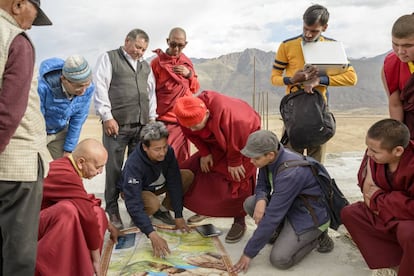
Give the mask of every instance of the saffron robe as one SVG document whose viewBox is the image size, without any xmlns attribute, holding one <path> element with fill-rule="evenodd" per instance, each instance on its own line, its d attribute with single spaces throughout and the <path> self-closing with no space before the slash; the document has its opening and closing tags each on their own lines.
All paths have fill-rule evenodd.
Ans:
<svg viewBox="0 0 414 276">
<path fill-rule="evenodd" d="M 190 96 L 198 91 L 200 87 L 194 68 L 193 64 L 190 59 L 183 54 L 177 56 L 171 56 L 165 53 L 160 48 L 153 51 L 158 56 L 151 61 L 151 66 L 155 77 L 156 83 L 157 110 L 158 120 L 163 121 L 167 127 L 169 132 L 168 143 L 174 149 L 177 160 L 180 163 L 189 158 L 190 154 L 190 144 L 187 139 L 183 134 L 180 127 L 177 122 L 176 116 L 172 111 L 176 100 L 181 97 Z M 189 78 L 176 74 L 173 69 L 176 65 L 184 65 L 192 72 Z"/>
<path fill-rule="evenodd" d="M 247 197 L 253 194 L 256 177 L 256 168 L 247 157 L 243 156 L 239 151 L 245 146 L 249 134 L 260 129 L 261 122 L 259 114 L 248 104 L 240 99 L 229 97 L 213 91 L 204 91 L 198 96 L 205 104 L 211 114 L 203 130 L 195 131 L 182 127 L 184 135 L 197 147 L 198 151 L 182 164 L 179 168 L 190 169 L 195 175 L 193 183 L 184 196 L 184 206 L 197 213 L 203 215 L 221 217 L 237 217 L 244 216 L 243 203 Z M 239 181 L 234 180 L 228 171 L 229 166 L 234 167 L 244 165 L 245 171 L 245 177 Z M 202 173 L 200 166 L 200 158 L 211 154 L 213 158 L 213 166 L 208 173 Z"/>
<path fill-rule="evenodd" d="M 412 275 L 412 262 L 414 258 L 414 218 L 414 144 L 412 140 L 401 157 L 397 170 L 391 174 L 387 171 L 387 165 L 379 164 L 370 159 L 371 172 L 374 183 L 381 189 L 373 194 L 370 201 L 370 208 L 368 208 L 364 202 L 358 202 L 348 206 L 343 209 L 341 215 L 343 222 L 362 254 L 369 267 L 373 269 L 399 266 L 399 276 L 405 276 Z M 358 175 L 358 181 L 361 188 L 364 181 L 366 168 L 367 156 L 365 156 L 362 162 Z M 378 215 L 373 213 L 378 211 Z"/>
<path fill-rule="evenodd" d="M 83 185 L 81 178 L 72 164 L 69 158 L 64 157 L 51 162 L 48 176 L 44 179 L 44 187 L 42 204 L 40 213 L 36 275 L 65 275 L 69 276 L 74 275 L 88 275 L 89 276 L 94 274 L 90 250 L 102 249 L 104 234 L 107 228 L 108 222 L 104 210 L 100 207 L 101 201 L 92 195 L 88 195 Z"/>
</svg>

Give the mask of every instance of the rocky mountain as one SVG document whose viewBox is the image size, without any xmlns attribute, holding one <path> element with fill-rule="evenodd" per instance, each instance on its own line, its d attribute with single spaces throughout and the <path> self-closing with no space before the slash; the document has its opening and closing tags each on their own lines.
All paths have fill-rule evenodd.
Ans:
<svg viewBox="0 0 414 276">
<path fill-rule="evenodd" d="M 271 70 L 275 54 L 274 52 L 265 52 L 258 49 L 247 49 L 243 52 L 233 53 L 210 59 L 192 59 L 201 85 L 201 90 L 213 90 L 221 92 L 224 94 L 241 98 L 253 105 L 253 91 L 255 91 L 255 106 L 268 106 L 269 113 L 278 113 L 280 100 L 284 95 L 285 87 L 275 87 L 270 84 L 270 78 Z M 330 109 L 334 111 L 383 114 L 387 114 L 387 97 L 383 88 L 380 75 L 382 64 L 385 54 L 371 58 L 355 59 L 350 59 L 351 64 L 354 66 L 358 76 L 358 82 L 356 86 L 352 87 L 329 87 L 329 101 Z"/>
</svg>

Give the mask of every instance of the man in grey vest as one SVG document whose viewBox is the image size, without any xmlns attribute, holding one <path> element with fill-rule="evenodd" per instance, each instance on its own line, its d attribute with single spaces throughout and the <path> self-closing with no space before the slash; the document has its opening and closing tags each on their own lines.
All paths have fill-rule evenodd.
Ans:
<svg viewBox="0 0 414 276">
<path fill-rule="evenodd" d="M 46 175 L 48 170 L 48 164 L 51 158 L 46 146 L 46 135 L 45 122 L 40 109 L 40 102 L 37 90 L 37 77 L 34 73 L 35 61 L 35 53 L 34 46 L 25 31 L 29 29 L 34 25 L 51 25 L 51 22 L 41 9 L 39 0 L 0 0 L 0 227 L 1 231 L 0 242 L 0 275 L 8 275 L 19 276 L 34 275 L 36 258 L 39 215 L 42 196 L 43 179 Z"/>
<path fill-rule="evenodd" d="M 106 176 L 105 191 L 106 211 L 112 224 L 119 229 L 123 228 L 123 224 L 119 214 L 119 208 L 118 204 L 119 192 L 117 185 L 123 163 L 126 149 L 129 156 L 134 149 L 139 139 L 141 128 L 150 121 L 155 121 L 156 115 L 155 81 L 150 65 L 142 58 L 147 49 L 149 41 L 148 35 L 142 29 L 132 29 L 126 37 L 124 46 L 104 53 L 98 59 L 94 74 L 96 88 L 94 97 L 95 109 L 102 121 L 103 127 L 103 143 L 108 152 L 108 161 L 106 165 Z"/>
</svg>

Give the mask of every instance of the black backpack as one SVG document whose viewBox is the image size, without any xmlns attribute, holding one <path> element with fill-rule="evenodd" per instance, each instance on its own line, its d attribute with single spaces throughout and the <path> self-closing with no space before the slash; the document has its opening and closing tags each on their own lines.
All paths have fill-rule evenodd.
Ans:
<svg viewBox="0 0 414 276">
<path fill-rule="evenodd" d="M 350 204 L 349 202 L 338 187 L 334 179 L 332 179 L 324 166 L 311 157 L 305 156 L 303 160 L 291 160 L 283 162 L 277 169 L 277 174 L 286 169 L 298 166 L 309 166 L 311 169 L 319 184 L 322 191 L 322 198 L 317 196 L 302 194 L 298 196 L 303 200 L 306 207 L 309 211 L 316 226 L 320 226 L 315 213 L 308 201 L 311 200 L 322 200 L 326 204 L 330 219 L 330 228 L 337 230 L 342 223 L 340 215 L 342 208 Z"/>
<path fill-rule="evenodd" d="M 313 94 L 307 93 L 302 89 L 299 90 L 286 95 L 282 99 L 280 105 L 280 111 L 284 124 L 286 137 L 282 138 L 281 142 L 285 145 L 289 142 L 293 148 L 302 148 L 315 147 L 325 143 L 334 136 L 336 129 L 336 124 L 334 116 L 329 110 L 321 94 L 315 89 Z"/>
</svg>

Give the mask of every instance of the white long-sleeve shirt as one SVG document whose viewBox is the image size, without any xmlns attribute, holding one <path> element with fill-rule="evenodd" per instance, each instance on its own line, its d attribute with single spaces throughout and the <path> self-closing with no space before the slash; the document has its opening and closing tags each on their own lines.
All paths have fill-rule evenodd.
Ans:
<svg viewBox="0 0 414 276">
<path fill-rule="evenodd" d="M 96 113 L 104 122 L 113 118 L 111 111 L 111 104 L 108 93 L 110 85 L 112 78 L 112 65 L 107 52 L 105 52 L 98 58 L 96 66 L 94 72 L 94 81 L 96 86 L 94 96 L 94 102 Z M 147 86 L 149 98 L 149 120 L 155 120 L 157 116 L 156 112 L 157 106 L 155 90 L 156 85 L 154 76 L 152 70 L 150 70 L 150 74 L 148 75 Z M 124 55 L 133 68 L 137 68 L 137 64 L 138 60 L 134 60 L 130 55 L 126 53 L 124 49 L 122 49 Z M 142 57 L 139 61 L 140 62 L 144 61 Z"/>
</svg>

